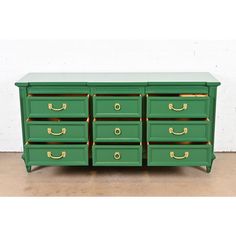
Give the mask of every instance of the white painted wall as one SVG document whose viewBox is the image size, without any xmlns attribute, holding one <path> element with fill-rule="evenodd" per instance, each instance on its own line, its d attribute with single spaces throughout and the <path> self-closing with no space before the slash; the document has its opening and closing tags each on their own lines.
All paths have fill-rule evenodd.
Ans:
<svg viewBox="0 0 236 236">
<path fill-rule="evenodd" d="M 22 151 L 22 145 L 18 88 L 14 86 L 14 82 L 29 72 L 158 72 L 207 71 L 213 74 L 223 84 L 219 87 L 218 94 L 217 116 L 216 127 L 216 151 L 236 151 L 236 45 L 236 41 L 60 41 L 56 40 L 54 41 L 0 41 L 0 147 L 0 151 Z"/>
</svg>

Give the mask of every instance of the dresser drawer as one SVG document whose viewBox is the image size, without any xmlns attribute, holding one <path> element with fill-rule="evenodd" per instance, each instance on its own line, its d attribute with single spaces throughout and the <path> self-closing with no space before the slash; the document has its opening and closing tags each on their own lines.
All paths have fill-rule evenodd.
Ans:
<svg viewBox="0 0 236 236">
<path fill-rule="evenodd" d="M 54 96 L 46 97 L 28 96 L 27 98 L 27 102 L 28 106 L 27 109 L 28 113 L 28 117 L 33 118 L 84 118 L 88 117 L 88 97 L 86 96 L 74 97 L 61 97 L 63 96 L 53 97 Z"/>
<path fill-rule="evenodd" d="M 147 102 L 147 116 L 150 118 L 207 118 L 209 115 L 209 97 L 154 97 L 148 97 Z"/>
<path fill-rule="evenodd" d="M 57 166 L 62 165 L 60 166 L 84 165 L 88 165 L 88 146 L 86 145 L 76 145 L 78 144 L 71 145 L 67 145 L 63 144 L 59 145 L 34 145 L 28 144 L 30 145 L 25 145 L 26 160 L 29 166 L 30 165 L 38 165 L 53 166 Z"/>
<path fill-rule="evenodd" d="M 210 140 L 210 122 L 206 120 L 207 121 L 156 121 L 152 120 L 152 121 L 149 120 L 147 124 L 147 138 L 149 142 L 155 141 L 158 142 L 164 142 L 169 141 L 176 142 L 180 141 L 195 142 L 206 142 Z"/>
<path fill-rule="evenodd" d="M 142 166 L 142 148 L 141 146 L 131 145 L 94 145 L 92 149 L 92 153 L 93 163 L 94 166 Z"/>
<path fill-rule="evenodd" d="M 205 144 L 207 145 L 149 145 L 148 148 L 148 165 L 151 166 L 204 166 L 209 165 L 211 161 L 212 157 L 212 149 L 211 145 Z"/>
<path fill-rule="evenodd" d="M 88 122 L 83 121 L 79 122 L 69 121 L 71 122 L 63 121 L 58 122 L 54 121 L 49 121 L 51 122 L 43 121 L 30 121 L 32 122 L 27 122 L 27 131 L 28 141 L 33 142 L 87 142 L 88 140 Z"/>
<path fill-rule="evenodd" d="M 139 121 L 97 121 L 93 122 L 93 141 L 96 142 L 141 142 L 142 138 L 142 123 Z"/>
<path fill-rule="evenodd" d="M 137 117 L 135 118 L 141 117 L 142 97 L 140 96 L 135 96 L 131 97 L 127 96 L 128 97 L 118 96 L 94 96 L 93 101 L 93 113 L 94 117 L 124 117 Z"/>
</svg>

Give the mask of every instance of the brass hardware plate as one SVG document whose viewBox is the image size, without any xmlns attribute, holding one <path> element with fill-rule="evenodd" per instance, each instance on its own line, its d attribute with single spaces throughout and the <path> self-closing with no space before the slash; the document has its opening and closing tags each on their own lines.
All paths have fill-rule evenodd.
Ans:
<svg viewBox="0 0 236 236">
<path fill-rule="evenodd" d="M 119 136 L 121 133 L 121 129 L 119 128 L 115 128 L 114 132 L 115 134 L 115 135 Z"/>
<path fill-rule="evenodd" d="M 117 111 L 119 111 L 121 109 L 121 105 L 119 103 L 115 103 L 114 105 L 114 109 Z"/>
<path fill-rule="evenodd" d="M 118 160 L 122 157 L 121 156 L 120 152 L 115 152 L 114 155 L 114 159 Z"/>
</svg>

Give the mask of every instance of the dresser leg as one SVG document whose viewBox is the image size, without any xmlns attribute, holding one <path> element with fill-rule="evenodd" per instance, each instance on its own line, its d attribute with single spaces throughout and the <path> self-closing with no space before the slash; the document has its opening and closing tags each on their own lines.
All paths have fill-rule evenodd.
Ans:
<svg viewBox="0 0 236 236">
<path fill-rule="evenodd" d="M 213 155 L 210 166 L 206 166 L 206 172 L 209 173 L 211 172 L 213 162 L 216 157 L 214 156 L 216 155 Z"/>
<path fill-rule="evenodd" d="M 26 166 L 26 169 L 29 174 L 31 171 L 31 166 Z"/>
<path fill-rule="evenodd" d="M 206 166 L 206 172 L 209 173 L 211 172 L 212 165 L 208 166 Z"/>
<path fill-rule="evenodd" d="M 211 172 L 213 162 L 214 158 L 211 160 L 211 164 L 208 166 L 206 166 L 206 172 L 209 173 Z"/>
</svg>

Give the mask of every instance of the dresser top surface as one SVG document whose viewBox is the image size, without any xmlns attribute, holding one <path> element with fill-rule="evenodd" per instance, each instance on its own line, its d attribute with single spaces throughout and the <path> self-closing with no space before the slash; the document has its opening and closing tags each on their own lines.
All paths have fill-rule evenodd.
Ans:
<svg viewBox="0 0 236 236">
<path fill-rule="evenodd" d="M 48 85 L 52 84 L 57 85 L 62 85 L 68 83 L 72 84 L 85 85 L 94 85 L 102 83 L 105 85 L 108 85 L 116 83 L 134 83 L 146 85 L 165 84 L 177 83 L 180 84 L 189 84 L 204 85 L 208 84 L 219 85 L 219 81 L 214 78 L 210 73 L 206 72 L 171 72 L 147 73 L 141 72 L 143 73 L 30 73 L 26 75 L 16 83 L 17 86 L 38 85 Z"/>
</svg>

